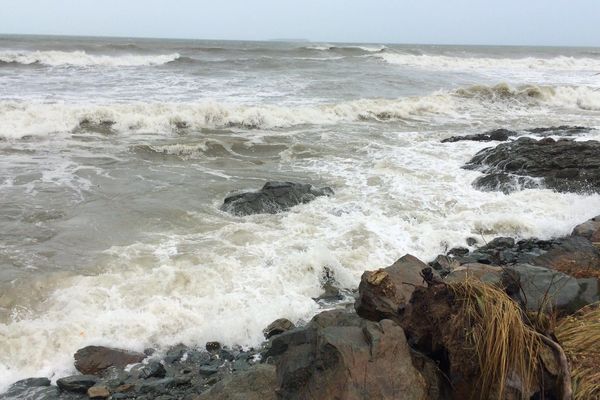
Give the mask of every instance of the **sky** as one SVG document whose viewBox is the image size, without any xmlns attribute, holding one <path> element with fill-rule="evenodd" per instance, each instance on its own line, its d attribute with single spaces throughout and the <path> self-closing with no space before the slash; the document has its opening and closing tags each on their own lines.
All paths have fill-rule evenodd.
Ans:
<svg viewBox="0 0 600 400">
<path fill-rule="evenodd" d="M 465 44 L 600 46 L 600 0 L 373 0 L 89 0 L 0 0 L 0 33 L 25 34 L 45 34 L 97 36 L 149 37 L 248 40 L 297 39 L 333 42 Z"/>
</svg>

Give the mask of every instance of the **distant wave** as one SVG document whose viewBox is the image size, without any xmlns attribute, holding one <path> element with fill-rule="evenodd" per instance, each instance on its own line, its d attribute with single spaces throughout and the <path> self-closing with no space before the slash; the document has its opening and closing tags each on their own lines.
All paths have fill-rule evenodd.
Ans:
<svg viewBox="0 0 600 400">
<path fill-rule="evenodd" d="M 459 57 L 436 55 L 422 55 L 406 54 L 395 52 L 382 52 L 372 56 L 382 59 L 390 64 L 439 70 L 466 70 L 464 69 L 476 70 L 516 68 L 521 69 L 544 70 L 561 70 L 565 71 L 576 70 L 587 70 L 600 72 L 600 58 L 578 58 L 562 56 L 550 58 L 536 58 L 532 57 L 518 58 L 499 58 L 477 57 Z"/>
<path fill-rule="evenodd" d="M 59 132 L 90 131 L 101 133 L 121 133 L 132 132 L 165 133 L 209 128 L 260 129 L 284 128 L 302 125 L 368 121 L 375 122 L 398 121 L 422 121 L 438 116 L 463 119 L 471 115 L 486 115 L 490 113 L 529 113 L 534 106 L 545 110 L 554 107 L 577 110 L 600 111 L 600 91 L 585 87 L 522 86 L 513 88 L 505 83 L 493 86 L 477 85 L 450 91 L 442 91 L 426 96 L 395 99 L 362 99 L 332 104 L 290 107 L 271 105 L 248 106 L 216 102 L 188 103 L 145 103 L 90 105 L 51 104 L 10 101 L 0 101 L 0 137 L 17 138 L 29 135 L 46 135 Z"/>
<path fill-rule="evenodd" d="M 74 51 L 70 52 L 62 51 L 0 51 L 0 62 L 28 65 L 35 64 L 39 64 L 51 66 L 106 66 L 110 67 L 129 66 L 145 66 L 162 65 L 175 60 L 181 56 L 177 53 L 170 54 L 152 55 L 126 54 L 122 55 L 100 55 L 90 54 L 84 51 Z"/>
<path fill-rule="evenodd" d="M 356 51 L 370 53 L 377 53 L 385 51 L 388 48 L 384 45 L 372 46 L 346 45 L 347 46 L 331 45 L 310 45 L 302 47 L 302 49 L 310 50 L 325 51 L 341 51 L 339 52 L 348 51 Z"/>
</svg>

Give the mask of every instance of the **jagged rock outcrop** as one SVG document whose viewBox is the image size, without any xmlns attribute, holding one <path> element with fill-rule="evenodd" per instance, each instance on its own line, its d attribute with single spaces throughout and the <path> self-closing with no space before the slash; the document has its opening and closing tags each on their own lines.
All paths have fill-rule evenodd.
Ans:
<svg viewBox="0 0 600 400">
<path fill-rule="evenodd" d="M 466 164 L 464 168 L 482 171 L 484 176 L 474 181 L 474 186 L 483 190 L 496 190 L 508 193 L 523 188 L 542 186 L 562 192 L 574 192 L 581 193 L 600 192 L 600 142 L 594 141 L 577 141 L 566 139 L 555 140 L 550 138 L 540 140 L 524 137 L 511 142 L 501 144 L 493 148 L 485 149 L 478 153 Z"/>
</svg>

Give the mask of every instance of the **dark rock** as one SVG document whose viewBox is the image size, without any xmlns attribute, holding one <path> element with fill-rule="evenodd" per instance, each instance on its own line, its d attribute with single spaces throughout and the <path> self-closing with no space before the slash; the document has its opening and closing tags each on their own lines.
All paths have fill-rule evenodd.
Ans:
<svg viewBox="0 0 600 400">
<path fill-rule="evenodd" d="M 495 238 L 483 247 L 490 249 L 488 248 L 503 248 L 512 247 L 515 245 L 515 241 L 513 238 L 509 237 L 497 237 L 499 238 Z"/>
<path fill-rule="evenodd" d="M 583 133 L 587 133 L 593 129 L 591 128 L 580 126 L 572 126 L 562 125 L 554 127 L 536 128 L 530 129 L 527 131 L 538 135 L 546 136 L 571 135 Z"/>
<path fill-rule="evenodd" d="M 232 214 L 242 216 L 254 214 L 268 213 L 272 214 L 287 210 L 297 205 L 307 203 L 321 196 L 330 196 L 334 194 L 333 190 L 328 187 L 318 189 L 308 184 L 304 184 L 289 182 L 267 182 L 262 189 L 256 192 L 248 192 L 229 196 L 225 199 L 221 209 Z"/>
<path fill-rule="evenodd" d="M 205 365 L 200 367 L 198 371 L 200 375 L 207 377 L 210 376 L 219 372 L 219 367 L 215 365 Z"/>
<path fill-rule="evenodd" d="M 54 400 L 59 398 L 59 391 L 57 387 L 50 386 L 50 380 L 46 378 L 29 378 L 16 382 L 11 385 L 6 393 L 0 395 L 0 399 L 7 400 Z"/>
<path fill-rule="evenodd" d="M 382 319 L 395 319 L 398 312 L 409 300 L 415 287 L 423 284 L 423 280 L 421 276 L 421 271 L 429 266 L 411 255 L 405 255 L 393 264 L 392 266 L 374 271 L 367 271 L 363 273 L 359 287 L 359 296 L 355 304 L 355 309 L 360 316 L 369 320 L 378 321 Z"/>
<path fill-rule="evenodd" d="M 70 392 L 86 393 L 89 388 L 93 386 L 99 382 L 99 377 L 92 375 L 76 375 L 62 378 L 57 380 L 57 386 L 62 390 Z"/>
<path fill-rule="evenodd" d="M 275 366 L 263 364 L 258 364 L 244 371 L 237 372 L 223 379 L 207 391 L 198 396 L 192 398 L 192 400 L 277 400 L 276 391 L 277 388 Z"/>
<path fill-rule="evenodd" d="M 589 240 L 594 243 L 600 243 L 600 216 L 597 216 L 583 223 L 578 225 L 573 229 L 572 236 L 580 236 L 585 238 Z"/>
<path fill-rule="evenodd" d="M 75 360 L 75 366 L 77 370 L 84 374 L 100 374 L 105 370 L 112 366 L 123 368 L 130 364 L 139 363 L 146 357 L 144 354 L 123 350 L 99 346 L 88 346 L 77 351 L 74 356 Z"/>
<path fill-rule="evenodd" d="M 140 374 L 141 379 L 155 378 L 164 378 L 166 375 L 166 371 L 164 367 L 159 361 L 153 361 L 141 369 Z"/>
<path fill-rule="evenodd" d="M 168 364 L 172 364 L 178 361 L 180 361 L 184 354 L 188 351 L 188 347 L 182 344 L 179 344 L 169 349 L 166 354 L 163 361 Z"/>
<path fill-rule="evenodd" d="M 585 299 L 579 298 L 582 291 L 580 284 L 576 279 L 561 272 L 537 266 L 526 264 L 518 264 L 506 268 L 517 273 L 519 277 L 519 285 L 522 303 L 531 311 L 538 311 L 541 309 L 555 308 L 561 310 L 572 312 L 585 305 Z"/>
<path fill-rule="evenodd" d="M 205 346 L 206 350 L 210 352 L 214 352 L 219 350 L 221 349 L 221 345 L 219 342 L 215 341 L 211 342 L 207 342 Z"/>
<path fill-rule="evenodd" d="M 508 194 L 525 189 L 534 189 L 543 187 L 542 182 L 533 178 L 504 173 L 490 173 L 490 174 L 479 177 L 472 183 L 475 187 L 483 191 L 500 191 L 506 194 Z"/>
<path fill-rule="evenodd" d="M 466 242 L 468 246 L 473 246 L 477 244 L 478 244 L 478 240 L 476 238 L 470 237 L 466 239 Z"/>
<path fill-rule="evenodd" d="M 190 379 L 177 377 L 177 378 L 168 377 L 157 380 L 152 380 L 144 381 L 139 387 L 138 392 L 144 394 L 150 393 L 155 395 L 158 394 L 163 394 L 171 392 L 175 388 L 183 386 L 188 386 L 190 383 Z"/>
<path fill-rule="evenodd" d="M 295 328 L 295 326 L 292 322 L 285 318 L 281 318 L 276 320 L 270 324 L 265 328 L 263 332 L 266 339 L 268 339 L 274 336 Z"/>
<path fill-rule="evenodd" d="M 224 348 L 226 349 L 221 349 L 218 354 L 218 358 L 222 360 L 231 361 L 233 361 L 235 358 L 235 354 L 231 350 Z"/>
<path fill-rule="evenodd" d="M 469 253 L 469 249 L 462 247 L 457 247 L 449 250 L 446 255 L 454 257 L 460 257 L 465 255 Z"/>
<path fill-rule="evenodd" d="M 443 277 L 450 273 L 451 271 L 460 266 L 460 262 L 453 257 L 445 255 L 438 255 L 434 261 L 427 263 Z"/>
<path fill-rule="evenodd" d="M 556 141 L 550 138 L 539 140 L 528 138 L 521 138 L 512 142 L 501 144 L 494 148 L 484 149 L 475 155 L 463 168 L 478 170 L 487 175 L 487 180 L 480 178 L 473 184 L 479 188 L 490 188 L 494 186 L 496 190 L 510 191 L 514 189 L 514 179 L 523 180 L 534 178 L 543 179 L 543 186 L 562 192 L 576 192 L 581 193 L 600 192 L 600 142 L 594 141 L 578 141 L 563 139 Z M 495 181 L 494 185 L 489 180 Z"/>
<path fill-rule="evenodd" d="M 401 327 L 389 320 L 374 322 L 361 319 L 355 314 L 344 313 L 340 310 L 325 312 L 302 329 L 311 333 L 300 335 L 289 331 L 277 337 L 294 336 L 294 340 L 288 340 L 288 345 L 277 361 L 277 378 L 279 398 L 292 400 L 317 398 L 354 400 L 363 399 L 426 399 L 428 388 L 424 378 L 413 366 L 411 352 Z"/>
<path fill-rule="evenodd" d="M 505 129 L 498 129 L 479 134 L 475 134 L 463 136 L 455 136 L 445 139 L 440 142 L 444 143 L 463 141 L 507 141 L 511 137 L 518 135 L 517 132 Z"/>
</svg>

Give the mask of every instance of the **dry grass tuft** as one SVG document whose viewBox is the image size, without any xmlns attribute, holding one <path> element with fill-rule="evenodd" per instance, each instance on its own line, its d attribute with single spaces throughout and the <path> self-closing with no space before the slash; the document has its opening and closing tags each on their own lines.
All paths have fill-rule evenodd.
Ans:
<svg viewBox="0 0 600 400">
<path fill-rule="evenodd" d="M 600 399 L 600 303 L 583 308 L 575 315 L 567 317 L 560 322 L 556 328 L 555 333 L 559 341 L 571 363 L 572 367 L 571 375 L 575 400 L 583 400 Z"/>
<path fill-rule="evenodd" d="M 519 306 L 502 290 L 474 279 L 467 279 L 466 281 L 449 284 L 461 306 L 460 318 L 463 322 L 468 342 L 476 351 L 480 369 L 480 399 L 492 398 L 505 399 L 507 394 L 507 388 L 513 387 L 518 389 L 523 399 L 528 399 L 536 389 L 540 376 L 539 353 L 543 344 L 539 334 L 526 322 L 527 318 Z"/>
</svg>

